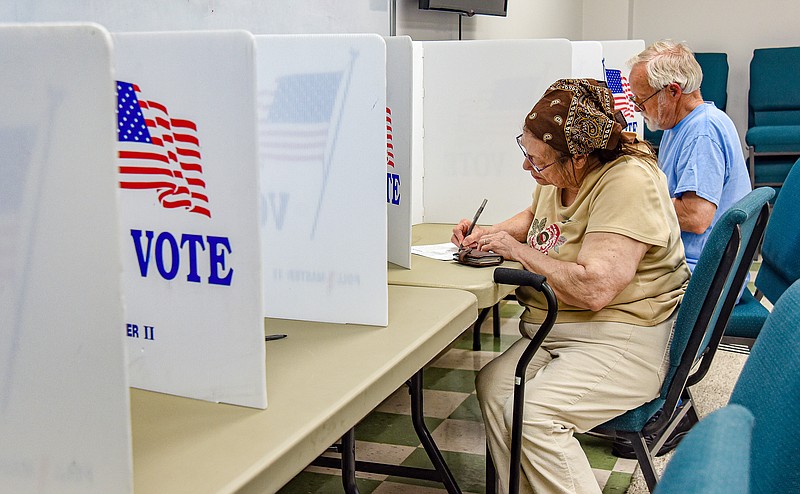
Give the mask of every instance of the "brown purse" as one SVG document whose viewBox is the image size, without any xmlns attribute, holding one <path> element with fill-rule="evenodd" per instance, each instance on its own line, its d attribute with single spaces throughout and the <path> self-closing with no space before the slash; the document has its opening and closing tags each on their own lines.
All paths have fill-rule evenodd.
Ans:
<svg viewBox="0 0 800 494">
<path fill-rule="evenodd" d="M 477 267 L 496 266 L 502 264 L 504 260 L 501 255 L 491 252 L 481 251 L 477 249 L 463 247 L 454 256 L 454 258 L 458 263 L 470 266 Z"/>
</svg>

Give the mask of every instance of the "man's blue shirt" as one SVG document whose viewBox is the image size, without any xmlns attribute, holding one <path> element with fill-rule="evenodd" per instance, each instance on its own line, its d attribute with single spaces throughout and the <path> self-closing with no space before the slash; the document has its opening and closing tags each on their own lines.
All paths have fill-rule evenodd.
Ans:
<svg viewBox="0 0 800 494">
<path fill-rule="evenodd" d="M 658 164 L 667 176 L 669 192 L 672 197 L 679 197 L 686 192 L 695 192 L 698 196 L 715 204 L 717 208 L 713 221 L 707 230 L 701 234 L 682 231 L 681 235 L 689 268 L 693 271 L 712 228 L 722 214 L 732 205 L 751 191 L 751 185 L 738 133 L 731 119 L 711 102 L 706 102 L 696 108 L 671 129 L 665 130 L 659 148 Z"/>
</svg>

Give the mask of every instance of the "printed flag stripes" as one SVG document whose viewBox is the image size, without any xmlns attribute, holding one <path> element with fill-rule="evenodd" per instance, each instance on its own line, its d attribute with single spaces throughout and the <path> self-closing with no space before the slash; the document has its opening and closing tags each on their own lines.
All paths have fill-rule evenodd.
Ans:
<svg viewBox="0 0 800 494">
<path fill-rule="evenodd" d="M 616 69 L 606 69 L 606 82 L 614 97 L 615 109 L 623 112 L 623 116 L 627 119 L 631 119 L 635 117 L 634 107 L 631 98 L 633 94 L 631 91 L 629 83 L 626 77 L 622 75 L 620 70 Z"/>
<path fill-rule="evenodd" d="M 156 191 L 160 204 L 167 209 L 181 209 L 211 217 L 208 197 L 206 193 L 202 170 L 200 148 L 196 124 L 189 120 L 170 117 L 167 107 L 158 102 L 142 98 L 140 88 L 135 84 L 117 81 L 118 105 L 117 109 L 118 131 L 118 148 L 120 183 L 121 189 L 138 190 L 148 189 Z"/>
<path fill-rule="evenodd" d="M 387 166 L 393 167 L 395 166 L 394 159 L 394 152 L 392 133 L 392 126 L 391 109 L 388 107 L 386 107 L 386 127 L 387 149 Z"/>
<path fill-rule="evenodd" d="M 343 72 L 324 73 L 296 74 L 280 77 L 277 81 L 274 91 L 266 91 L 263 95 L 264 104 L 268 109 L 266 119 L 263 123 L 261 146 L 264 158 L 269 162 L 289 165 L 300 163 L 319 164 L 325 162 L 336 101 Z"/>
</svg>

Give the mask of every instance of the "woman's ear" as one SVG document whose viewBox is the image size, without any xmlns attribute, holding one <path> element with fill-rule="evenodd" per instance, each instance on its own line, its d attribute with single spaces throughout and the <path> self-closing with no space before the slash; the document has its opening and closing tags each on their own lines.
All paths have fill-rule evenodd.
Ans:
<svg viewBox="0 0 800 494">
<path fill-rule="evenodd" d="M 571 157 L 573 165 L 576 170 L 580 170 L 586 167 L 588 159 L 588 155 L 575 155 Z"/>
</svg>

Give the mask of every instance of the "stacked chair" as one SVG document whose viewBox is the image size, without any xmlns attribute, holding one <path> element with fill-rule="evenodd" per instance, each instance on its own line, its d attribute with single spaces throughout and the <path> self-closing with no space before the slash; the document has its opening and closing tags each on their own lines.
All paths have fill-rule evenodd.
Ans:
<svg viewBox="0 0 800 494">
<path fill-rule="evenodd" d="M 677 448 L 656 490 L 656 494 L 698 493 L 709 494 L 763 494 L 800 492 L 800 430 L 797 426 L 800 421 L 800 344 L 800 281 L 796 281 L 780 297 L 765 322 L 761 334 L 755 343 L 731 396 L 729 404 L 700 421 Z"/>
<path fill-rule="evenodd" d="M 800 93 L 796 86 L 800 76 L 800 47 L 755 49 L 750 65 L 750 87 L 748 97 L 748 128 L 745 139 L 748 149 L 748 165 L 753 186 L 765 185 L 775 187 L 780 187 L 789 170 L 800 155 Z"/>
<path fill-rule="evenodd" d="M 775 202 L 764 236 L 761 252 L 762 263 L 755 281 L 756 295 L 745 289 L 740 301 L 734 308 L 727 325 L 722 342 L 724 349 L 738 349 L 729 345 L 741 345 L 751 348 L 770 312 L 762 303 L 762 299 L 774 304 L 783 293 L 792 283 L 800 278 L 800 230 L 795 216 L 800 210 L 800 161 L 791 169 Z"/>
</svg>

